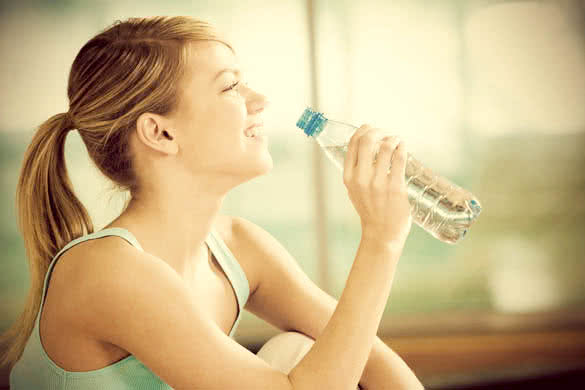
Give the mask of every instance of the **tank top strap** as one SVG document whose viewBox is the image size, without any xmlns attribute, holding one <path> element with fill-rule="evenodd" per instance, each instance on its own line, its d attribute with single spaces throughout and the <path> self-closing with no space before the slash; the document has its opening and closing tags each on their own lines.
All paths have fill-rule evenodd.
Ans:
<svg viewBox="0 0 585 390">
<path fill-rule="evenodd" d="M 206 241 L 210 247 L 210 249 L 215 256 L 220 265 L 230 281 L 237 297 L 239 308 L 241 313 L 249 297 L 250 290 L 248 280 L 241 266 L 233 254 L 222 239 L 220 235 L 212 228 Z"/>
<path fill-rule="evenodd" d="M 88 240 L 100 238 L 113 235 L 122 237 L 132 245 L 141 251 L 144 250 L 132 233 L 123 228 L 115 227 L 111 228 L 108 228 L 85 235 L 71 241 L 62 248 L 54 257 L 50 263 L 44 279 L 41 303 L 39 314 L 41 313 L 44 303 L 47 286 L 49 282 L 52 271 L 59 257 L 70 248 L 80 243 Z M 37 315 L 37 322 L 39 319 L 40 315 Z"/>
</svg>

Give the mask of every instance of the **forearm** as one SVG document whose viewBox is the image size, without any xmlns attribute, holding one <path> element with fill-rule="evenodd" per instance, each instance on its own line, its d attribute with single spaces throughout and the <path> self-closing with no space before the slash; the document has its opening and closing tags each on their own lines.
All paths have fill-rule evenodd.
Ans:
<svg viewBox="0 0 585 390">
<path fill-rule="evenodd" d="M 310 350 L 290 372 L 289 377 L 295 389 L 319 389 L 324 388 L 345 389 L 354 388 L 360 379 L 369 358 L 376 336 L 376 332 L 388 298 L 399 253 L 390 246 L 374 241 L 362 240 L 340 299 L 328 321 L 323 326 Z"/>
<path fill-rule="evenodd" d="M 404 360 L 391 349 L 378 337 L 376 338 L 359 383 L 363 390 L 409 390 L 424 389 L 422 384 L 404 361 Z"/>
</svg>

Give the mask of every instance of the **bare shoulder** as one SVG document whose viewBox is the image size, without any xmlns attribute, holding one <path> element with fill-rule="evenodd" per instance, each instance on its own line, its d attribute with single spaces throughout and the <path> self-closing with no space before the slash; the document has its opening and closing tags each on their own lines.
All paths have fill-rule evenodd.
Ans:
<svg viewBox="0 0 585 390">
<path fill-rule="evenodd" d="M 125 261 L 116 262 L 110 259 L 126 259 L 129 261 L 143 253 L 121 237 L 117 236 L 106 236 L 95 239 L 84 241 L 72 247 L 62 254 L 55 266 L 55 269 L 59 268 L 62 276 L 58 279 L 66 279 L 70 285 L 94 272 L 104 271 L 106 266 L 123 266 Z M 53 283 L 53 276 L 50 283 Z"/>
<path fill-rule="evenodd" d="M 229 247 L 236 247 L 240 251 L 243 249 L 249 249 L 249 245 L 254 244 L 255 239 L 258 239 L 261 234 L 266 232 L 262 228 L 244 217 L 229 215 L 218 215 L 214 225 L 215 229 L 220 235 L 223 241 L 227 243 Z"/>
<path fill-rule="evenodd" d="M 260 283 L 262 262 L 265 255 L 262 251 L 262 241 L 270 234 L 253 222 L 243 217 L 227 215 L 222 215 L 217 218 L 215 228 L 232 253 L 244 270 L 250 286 L 250 296 L 255 292 Z"/>
<path fill-rule="evenodd" d="M 235 244 L 239 245 L 243 249 L 248 252 L 251 251 L 253 252 L 258 250 L 267 240 L 274 241 L 274 237 L 262 227 L 246 218 L 238 216 L 230 216 L 230 224 L 231 236 Z M 252 253 L 255 255 L 258 253 Z"/>
<path fill-rule="evenodd" d="M 96 310 L 97 305 L 106 305 L 110 302 L 119 302 L 122 294 L 132 294 L 140 286 L 151 286 L 166 280 L 175 283 L 183 283 L 183 281 L 169 265 L 151 255 L 136 248 L 120 237 L 116 236 L 108 236 L 97 239 L 85 241 L 73 247 L 64 253 L 56 265 L 62 268 L 59 276 L 60 284 L 66 283 L 66 291 L 75 292 L 67 297 L 71 323 L 84 331 L 92 331 L 91 324 L 95 324 Z M 99 340 L 103 339 L 95 334 L 85 334 Z"/>
<path fill-rule="evenodd" d="M 230 215 L 218 215 L 214 222 L 214 228 L 220 235 L 222 239 L 226 242 L 233 240 L 233 227 L 234 217 Z"/>
<path fill-rule="evenodd" d="M 266 234 L 266 231 L 256 224 L 249 220 L 241 216 L 225 215 L 217 215 L 214 226 L 216 230 L 220 233 L 222 239 L 229 242 L 234 245 L 241 244 L 248 242 L 248 243 L 255 238 L 260 238 L 259 235 Z"/>
<path fill-rule="evenodd" d="M 89 278 L 114 272 L 116 267 L 121 267 L 137 256 L 140 251 L 123 239 L 116 236 L 107 236 L 96 239 L 87 240 L 77 244 L 67 250 L 60 256 L 53 269 L 50 280 L 50 292 L 46 293 L 58 296 L 58 300 L 65 319 L 75 319 L 84 310 L 84 306 L 79 306 L 79 301 L 84 295 L 89 293 L 85 283 Z M 112 259 L 124 259 L 125 261 L 116 261 Z"/>
<path fill-rule="evenodd" d="M 84 309 L 72 317 L 92 337 L 119 347 L 133 355 L 172 388 L 190 389 L 201 388 L 216 390 L 242 388 L 269 388 L 279 390 L 290 390 L 293 386 L 286 375 L 272 368 L 258 357 L 224 333 L 197 302 L 191 290 L 180 276 L 167 263 L 118 240 L 101 239 L 73 253 L 70 263 L 80 263 L 74 267 L 80 278 L 71 282 L 76 304 Z"/>
</svg>

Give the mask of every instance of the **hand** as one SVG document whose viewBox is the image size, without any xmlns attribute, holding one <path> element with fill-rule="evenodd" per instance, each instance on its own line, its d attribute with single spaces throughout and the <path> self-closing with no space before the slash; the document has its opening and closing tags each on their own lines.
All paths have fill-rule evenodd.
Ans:
<svg viewBox="0 0 585 390">
<path fill-rule="evenodd" d="M 401 250 L 410 230 L 412 221 L 405 179 L 405 173 L 407 154 L 404 142 L 395 136 L 384 136 L 383 131 L 364 124 L 351 137 L 344 163 L 343 180 L 351 200 L 361 219 L 362 231 L 362 239 L 371 240 L 383 244 L 391 244 Z M 381 141 L 376 161 L 374 162 L 375 146 Z"/>
</svg>

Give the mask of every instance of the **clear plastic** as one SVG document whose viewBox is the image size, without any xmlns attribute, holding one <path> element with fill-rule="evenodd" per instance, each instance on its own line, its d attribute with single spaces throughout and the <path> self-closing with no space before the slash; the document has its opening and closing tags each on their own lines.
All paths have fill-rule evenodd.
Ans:
<svg viewBox="0 0 585 390">
<path fill-rule="evenodd" d="M 407 184 L 409 202 L 411 206 L 411 214 L 415 223 L 436 238 L 447 243 L 454 244 L 464 237 L 470 227 L 479 215 L 482 209 L 480 203 L 474 195 L 446 179 L 433 173 L 430 169 L 425 167 L 409 153 L 407 160 L 405 179 Z M 308 136 L 312 136 L 323 149 L 330 160 L 342 171 L 349 141 L 357 127 L 349 124 L 325 118 L 322 113 L 314 112 L 308 107 L 297 122 L 297 127 L 301 128 Z"/>
</svg>

